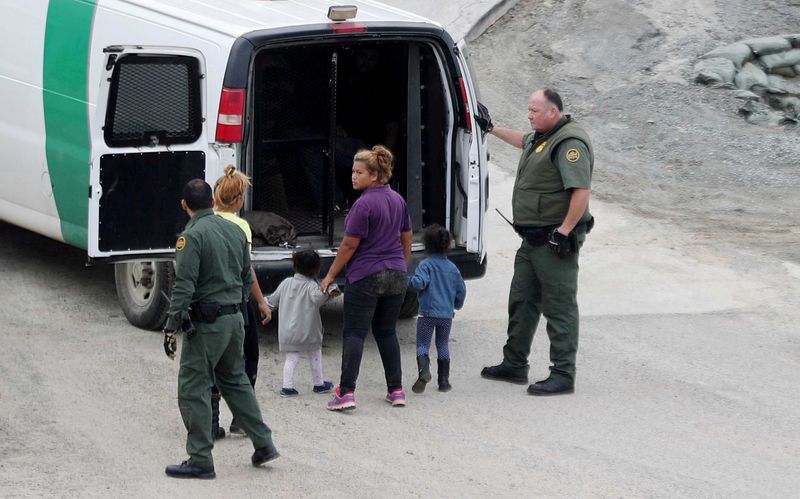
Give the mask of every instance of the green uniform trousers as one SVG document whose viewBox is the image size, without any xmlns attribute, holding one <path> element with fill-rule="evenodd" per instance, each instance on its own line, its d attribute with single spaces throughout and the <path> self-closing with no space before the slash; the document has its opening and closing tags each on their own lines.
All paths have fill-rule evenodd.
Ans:
<svg viewBox="0 0 800 499">
<path fill-rule="evenodd" d="M 196 323 L 196 332 L 190 335 L 184 333 L 178 381 L 178 398 L 181 415 L 188 433 L 186 448 L 191 463 L 203 467 L 213 466 L 212 450 L 213 442 L 211 431 L 211 387 L 216 384 L 236 420 L 252 441 L 255 449 L 272 444 L 271 431 L 264 422 L 252 387 L 244 370 L 243 343 L 243 316 L 239 313 L 220 316 L 214 323 Z"/>
<path fill-rule="evenodd" d="M 550 344 L 551 376 L 564 378 L 573 383 L 575 378 L 575 365 L 579 331 L 579 315 L 577 301 L 578 254 L 574 254 L 567 258 L 560 258 L 547 245 L 533 246 L 524 240 L 516 254 L 513 277 L 510 288 L 508 309 L 509 319 L 503 364 L 510 369 L 526 375 L 528 371 L 528 360 L 534 335 L 541 315 L 545 316 Z"/>
</svg>

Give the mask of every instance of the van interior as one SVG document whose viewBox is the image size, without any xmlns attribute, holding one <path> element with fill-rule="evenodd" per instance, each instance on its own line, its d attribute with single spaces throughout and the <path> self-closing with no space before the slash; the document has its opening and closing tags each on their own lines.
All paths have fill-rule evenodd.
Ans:
<svg viewBox="0 0 800 499">
<path fill-rule="evenodd" d="M 253 183 L 246 210 L 272 212 L 288 220 L 298 235 L 298 244 L 320 247 L 337 245 L 343 236 L 345 214 L 360 193 L 353 191 L 350 180 L 353 156 L 359 150 L 383 143 L 395 154 L 395 163 L 390 185 L 406 199 L 415 232 L 434 222 L 445 225 L 450 209 L 447 198 L 450 171 L 446 154 L 454 120 L 452 94 L 434 48 L 424 42 L 399 40 L 355 41 L 348 44 L 310 43 L 263 48 L 256 56 L 252 78 L 250 135 L 246 146 L 248 171 Z"/>
</svg>

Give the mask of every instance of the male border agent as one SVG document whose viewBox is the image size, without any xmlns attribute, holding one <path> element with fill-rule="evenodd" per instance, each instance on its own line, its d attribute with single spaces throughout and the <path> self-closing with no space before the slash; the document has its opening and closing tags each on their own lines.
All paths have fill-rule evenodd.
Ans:
<svg viewBox="0 0 800 499">
<path fill-rule="evenodd" d="M 252 387 L 244 370 L 242 305 L 249 294 L 252 282 L 250 257 L 243 231 L 234 224 L 212 213 L 213 199 L 211 187 L 200 178 L 188 182 L 183 190 L 181 206 L 191 218 L 176 243 L 176 274 L 166 326 L 164 345 L 167 356 L 174 359 L 177 348 L 175 333 L 179 326 L 184 330 L 178 382 L 179 409 L 188 432 L 186 450 L 190 458 L 179 465 L 168 465 L 165 471 L 168 476 L 179 478 L 212 478 L 216 476 L 211 452 L 213 447 L 211 427 L 211 387 L 216 383 L 236 419 L 252 441 L 255 449 L 251 459 L 253 465 L 257 466 L 277 458 L 279 454 L 272 442 L 271 430 L 265 425 Z M 188 309 L 191 321 L 183 320 Z"/>
<path fill-rule="evenodd" d="M 527 385 L 529 368 L 528 359 L 533 339 L 541 314 L 546 318 L 550 347 L 550 374 L 548 378 L 530 385 L 527 390 L 530 395 L 552 395 L 574 392 L 579 326 L 579 315 L 577 301 L 578 251 L 594 222 L 588 210 L 593 164 L 592 145 L 586 132 L 564 113 L 561 97 L 553 89 L 543 88 L 533 92 L 528 101 L 528 117 L 533 133 L 492 126 L 488 113 L 478 120 L 483 129 L 511 145 L 522 149 L 512 197 L 513 227 L 523 239 L 515 258 L 514 271 L 509 294 L 509 320 L 503 361 L 498 365 L 484 368 L 480 374 L 485 378 Z"/>
</svg>

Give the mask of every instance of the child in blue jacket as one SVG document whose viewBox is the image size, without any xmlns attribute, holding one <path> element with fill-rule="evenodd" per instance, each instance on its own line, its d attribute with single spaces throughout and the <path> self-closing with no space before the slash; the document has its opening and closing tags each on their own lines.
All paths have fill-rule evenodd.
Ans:
<svg viewBox="0 0 800 499">
<path fill-rule="evenodd" d="M 423 393 L 427 383 L 431 380 L 429 350 L 435 329 L 438 370 L 438 390 L 444 392 L 451 390 L 449 379 L 450 359 L 448 344 L 455 309 L 462 309 L 466 295 L 466 287 L 458 268 L 446 257 L 451 241 L 450 232 L 437 224 L 433 224 L 426 228 L 424 239 L 426 250 L 430 256 L 421 261 L 414 274 L 409 279 L 408 286 L 419 291 L 419 316 L 417 320 L 417 333 L 416 337 L 417 351 L 418 379 L 411 388 L 414 393 Z"/>
</svg>

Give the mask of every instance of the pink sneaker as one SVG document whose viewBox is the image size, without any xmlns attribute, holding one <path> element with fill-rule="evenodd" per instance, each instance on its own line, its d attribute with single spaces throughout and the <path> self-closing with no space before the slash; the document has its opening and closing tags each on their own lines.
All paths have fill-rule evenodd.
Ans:
<svg viewBox="0 0 800 499">
<path fill-rule="evenodd" d="M 406 402 L 405 392 L 401 389 L 399 389 L 391 392 L 386 395 L 385 400 L 393 406 L 405 406 Z"/>
<path fill-rule="evenodd" d="M 342 394 L 340 392 L 341 387 L 337 386 L 334 391 L 333 399 L 327 403 L 327 410 L 340 411 L 344 410 L 355 409 L 356 405 L 353 391 Z"/>
</svg>

